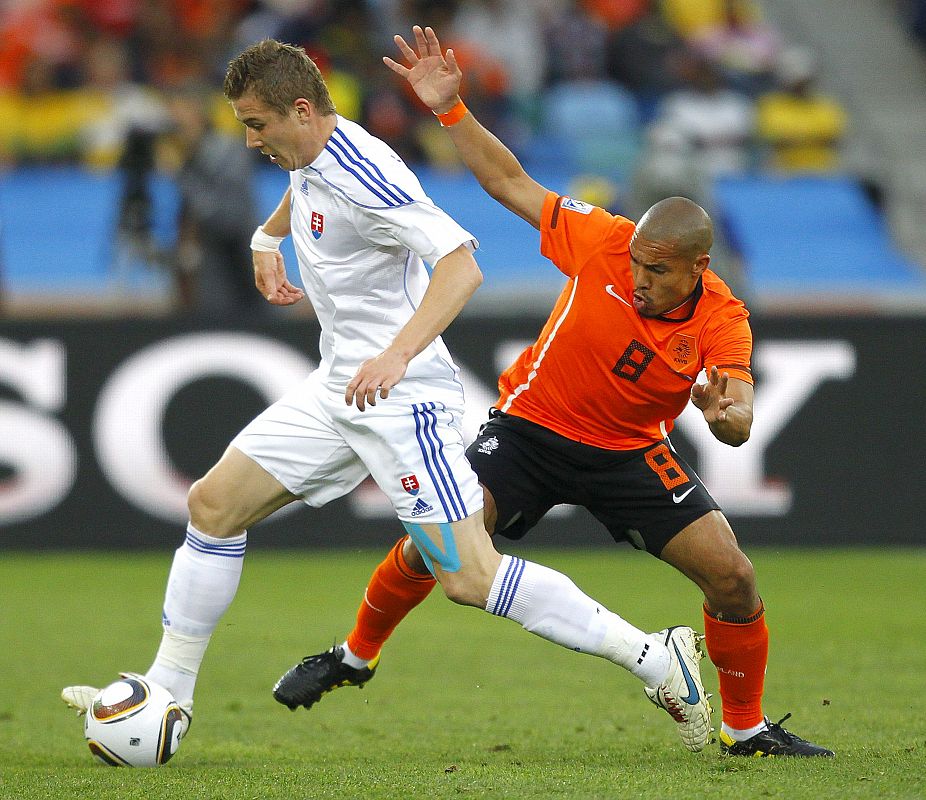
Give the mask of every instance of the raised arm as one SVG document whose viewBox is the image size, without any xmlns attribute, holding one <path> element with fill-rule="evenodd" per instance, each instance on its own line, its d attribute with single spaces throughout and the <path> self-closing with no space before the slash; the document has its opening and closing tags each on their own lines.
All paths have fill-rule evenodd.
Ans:
<svg viewBox="0 0 926 800">
<path fill-rule="evenodd" d="M 548 190 L 531 178 L 511 151 L 466 110 L 459 95 L 462 74 L 451 48 L 443 53 L 436 33 L 429 27 L 413 26 L 417 54 L 400 35 L 393 38 L 409 66 L 404 66 L 387 57 L 382 60 L 391 69 L 409 82 L 420 99 L 439 117 L 451 112 L 450 117 L 463 113 L 460 121 L 441 120 L 463 161 L 487 193 L 507 208 L 539 229 L 544 199 Z"/>
</svg>

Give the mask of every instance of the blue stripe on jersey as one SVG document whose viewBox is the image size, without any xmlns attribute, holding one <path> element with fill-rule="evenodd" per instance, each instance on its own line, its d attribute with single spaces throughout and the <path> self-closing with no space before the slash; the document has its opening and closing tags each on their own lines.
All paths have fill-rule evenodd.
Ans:
<svg viewBox="0 0 926 800">
<path fill-rule="evenodd" d="M 442 465 L 449 473 L 449 466 L 443 455 L 443 444 L 435 430 L 436 418 L 433 412 L 429 414 L 425 404 L 412 406 L 416 427 L 416 435 L 423 458 L 434 487 L 445 513 L 449 519 L 456 521 L 463 519 L 466 515 L 461 498 L 459 508 L 451 490 L 451 484 L 457 489 L 451 473 L 449 483 L 447 474 L 442 470 Z M 430 403 L 431 408 L 436 404 Z M 459 498 L 458 488 L 456 493 Z"/>
<path fill-rule="evenodd" d="M 509 557 L 510 561 L 501 585 L 497 599 L 492 611 L 493 615 L 507 616 L 517 592 L 518 585 L 525 569 L 525 563 L 523 559 L 516 557 Z"/>
<path fill-rule="evenodd" d="M 185 544 L 194 550 L 206 554 L 232 558 L 241 558 L 245 555 L 246 542 L 236 542 L 224 544 L 216 544 L 207 542 L 191 533 L 187 530 Z"/>
<path fill-rule="evenodd" d="M 373 194 L 378 197 L 389 207 L 398 207 L 405 204 L 386 182 L 378 179 L 356 158 L 352 156 L 344 144 L 331 136 L 325 149 L 331 154 L 344 170 L 350 173 Z M 351 166 L 346 162 L 349 162 L 357 167 Z M 338 151 L 345 157 L 343 158 L 339 155 Z M 411 198 L 406 202 L 411 202 Z"/>
<path fill-rule="evenodd" d="M 459 486 L 457 482 L 456 477 L 446 457 L 442 444 L 438 452 L 438 456 L 445 470 L 444 474 L 448 477 L 452 488 L 452 491 L 461 510 L 461 519 L 466 517 L 470 514 L 467 509 Z M 435 404 L 431 403 L 432 409 L 439 407 L 439 411 L 446 411 L 446 407 L 442 404 Z M 436 431 L 437 419 L 437 415 L 432 411 L 430 413 L 433 418 L 433 427 Z"/>
<path fill-rule="evenodd" d="M 397 207 L 401 204 L 378 191 L 356 171 L 349 166 L 338 154 L 332 146 L 329 139 L 329 143 L 325 148 L 335 159 L 344 170 L 354 175 L 360 183 L 389 207 Z"/>
<path fill-rule="evenodd" d="M 407 194 L 396 184 L 388 181 L 375 163 L 363 156 L 355 145 L 341 129 L 336 128 L 332 135 L 331 139 L 337 139 L 346 155 L 355 163 L 372 179 L 376 180 L 364 164 L 369 165 L 379 178 L 378 183 L 393 196 L 406 203 L 414 202 L 412 197 Z M 353 153 L 354 157 L 349 156 L 348 149 Z"/>
<path fill-rule="evenodd" d="M 450 516 L 449 511 L 437 484 L 437 480 L 433 471 L 430 459 L 428 456 L 428 451 L 422 440 L 422 421 L 419 415 L 417 407 L 413 405 L 413 414 L 415 422 L 416 435 L 424 460 L 425 466 L 431 478 L 432 483 L 437 490 L 438 497 L 444 509 L 445 515 Z"/>
<path fill-rule="evenodd" d="M 452 487 L 452 493 L 462 510 L 462 514 L 461 519 L 469 515 L 466 512 L 465 504 L 454 474 L 445 456 L 442 443 L 440 443 L 440 447 L 438 451 L 437 456 L 444 468 L 443 475 L 447 476 L 451 485 L 450 487 L 446 487 L 449 493 Z M 425 413 L 431 420 L 431 430 L 436 432 L 438 419 L 435 410 L 438 406 L 433 402 L 429 404 L 429 408 Z M 446 407 L 440 403 L 440 410 L 445 411 Z M 450 502 L 454 502 L 452 497 Z"/>
<path fill-rule="evenodd" d="M 461 518 L 456 513 L 456 508 L 452 512 L 448 505 L 446 496 L 441 489 L 441 484 L 435 471 L 437 467 L 433 462 L 431 456 L 436 454 L 434 443 L 430 439 L 426 431 L 429 421 L 416 404 L 412 406 L 416 429 L 416 436 L 427 470 L 442 506 L 447 517 L 457 520 Z"/>
</svg>

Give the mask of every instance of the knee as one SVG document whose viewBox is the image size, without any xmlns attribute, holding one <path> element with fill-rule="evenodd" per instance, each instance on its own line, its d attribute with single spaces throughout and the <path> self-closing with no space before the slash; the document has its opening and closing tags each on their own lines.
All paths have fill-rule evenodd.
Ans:
<svg viewBox="0 0 926 800">
<path fill-rule="evenodd" d="M 747 615 L 755 611 L 758 601 L 755 571 L 753 565 L 741 552 L 738 558 L 733 560 L 713 577 L 708 598 L 710 605 L 713 609 L 741 615 Z"/>
<path fill-rule="evenodd" d="M 447 598 L 456 604 L 485 608 L 491 584 L 486 586 L 484 581 L 479 580 L 470 572 L 459 571 L 452 573 L 444 572 L 440 574 L 439 581 Z"/>
<path fill-rule="evenodd" d="M 188 493 L 187 503 L 191 523 L 198 530 L 211 536 L 222 537 L 233 535 L 235 531 L 226 529 L 222 500 L 215 486 L 206 478 L 201 478 L 193 483 Z"/>
</svg>

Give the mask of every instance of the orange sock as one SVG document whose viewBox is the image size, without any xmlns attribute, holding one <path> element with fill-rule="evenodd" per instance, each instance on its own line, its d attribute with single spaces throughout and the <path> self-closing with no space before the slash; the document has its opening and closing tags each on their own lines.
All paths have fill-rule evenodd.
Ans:
<svg viewBox="0 0 926 800">
<path fill-rule="evenodd" d="M 725 724 L 736 730 L 745 730 L 760 724 L 764 718 L 761 704 L 768 656 L 768 631 L 764 615 L 764 605 L 760 604 L 756 612 L 746 619 L 733 621 L 716 619 L 704 606 L 705 641 L 708 654 L 718 671 L 719 687 L 722 703 L 722 719 Z"/>
<path fill-rule="evenodd" d="M 348 647 L 357 656 L 364 659 L 371 659 L 375 657 L 395 628 L 412 609 L 423 601 L 433 588 L 436 582 L 432 575 L 416 573 L 409 566 L 402 551 L 407 536 L 399 540 L 387 556 L 375 569 L 367 586 L 364 599 L 359 608 L 355 625 L 347 638 Z"/>
</svg>

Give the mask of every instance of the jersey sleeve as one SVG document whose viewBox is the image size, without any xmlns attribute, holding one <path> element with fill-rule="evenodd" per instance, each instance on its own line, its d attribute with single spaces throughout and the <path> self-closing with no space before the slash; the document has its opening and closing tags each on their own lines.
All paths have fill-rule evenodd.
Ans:
<svg viewBox="0 0 926 800">
<path fill-rule="evenodd" d="M 732 312 L 707 343 L 702 364 L 706 370 L 716 366 L 721 373 L 727 372 L 729 376 L 753 384 L 754 380 L 751 371 L 752 335 L 747 312 L 740 306 L 737 310 Z"/>
<path fill-rule="evenodd" d="M 611 214 L 599 207 L 551 192 L 545 198 L 541 216 L 541 254 L 550 260 L 568 277 L 575 277 L 593 255 L 602 251 L 618 252 L 626 248 L 635 227 L 631 221 Z"/>
<path fill-rule="evenodd" d="M 432 268 L 440 259 L 457 249 L 461 245 L 466 245 L 472 252 L 478 248 L 478 240 L 441 209 L 428 200 L 421 200 L 401 206 L 363 210 L 363 224 L 360 228 L 365 238 L 375 245 L 399 245 L 416 254 Z"/>
</svg>

